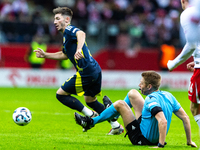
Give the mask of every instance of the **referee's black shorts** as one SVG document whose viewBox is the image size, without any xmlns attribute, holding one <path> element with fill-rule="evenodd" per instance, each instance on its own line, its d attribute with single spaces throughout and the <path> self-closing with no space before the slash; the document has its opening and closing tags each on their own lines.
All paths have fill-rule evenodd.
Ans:
<svg viewBox="0 0 200 150">
<path fill-rule="evenodd" d="M 139 120 L 135 120 L 130 123 L 126 126 L 127 132 L 129 139 L 133 145 L 156 145 L 159 143 L 152 143 L 145 138 L 142 134 L 140 128 L 141 116 L 137 119 Z"/>
</svg>

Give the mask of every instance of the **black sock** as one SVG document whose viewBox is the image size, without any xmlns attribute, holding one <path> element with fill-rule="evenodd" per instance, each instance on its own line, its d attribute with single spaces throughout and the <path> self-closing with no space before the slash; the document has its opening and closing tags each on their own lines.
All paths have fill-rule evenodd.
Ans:
<svg viewBox="0 0 200 150">
<path fill-rule="evenodd" d="M 67 95 L 62 95 L 56 94 L 56 98 L 63 104 L 66 106 L 70 107 L 72 109 L 78 110 L 80 112 L 83 110 L 84 106 L 79 100 L 74 97 Z"/>
<path fill-rule="evenodd" d="M 99 114 L 103 111 L 105 110 L 105 109 L 104 105 L 97 101 L 97 100 L 95 101 L 90 103 L 86 103 L 88 106 L 94 110 Z M 109 122 L 111 121 L 115 121 L 118 119 L 114 119 L 110 120 L 106 120 Z"/>
<path fill-rule="evenodd" d="M 105 109 L 104 105 L 102 104 L 96 100 L 96 101 L 89 103 L 86 102 L 87 105 L 94 110 L 99 114 Z"/>
</svg>

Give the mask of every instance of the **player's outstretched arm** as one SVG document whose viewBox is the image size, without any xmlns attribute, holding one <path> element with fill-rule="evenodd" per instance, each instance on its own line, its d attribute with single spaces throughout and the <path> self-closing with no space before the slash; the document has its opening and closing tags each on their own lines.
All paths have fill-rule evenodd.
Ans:
<svg viewBox="0 0 200 150">
<path fill-rule="evenodd" d="M 192 147 L 197 147 L 197 146 L 191 139 L 191 128 L 190 121 L 189 117 L 183 109 L 182 106 L 176 113 L 175 111 L 175 115 L 183 121 L 184 128 L 186 135 L 187 141 L 187 145 L 191 146 Z"/>
<path fill-rule="evenodd" d="M 68 59 L 67 55 L 66 55 L 61 51 L 53 53 L 44 52 L 42 49 L 39 48 L 36 50 L 33 51 L 36 52 L 36 56 L 39 58 L 45 58 L 57 60 L 63 60 Z"/>
<path fill-rule="evenodd" d="M 190 56 L 191 58 L 191 56 L 195 49 L 195 45 L 192 43 L 186 43 L 186 44 L 183 49 L 181 53 L 173 60 L 169 60 L 167 64 L 168 69 L 171 71 L 187 60 Z"/>
</svg>

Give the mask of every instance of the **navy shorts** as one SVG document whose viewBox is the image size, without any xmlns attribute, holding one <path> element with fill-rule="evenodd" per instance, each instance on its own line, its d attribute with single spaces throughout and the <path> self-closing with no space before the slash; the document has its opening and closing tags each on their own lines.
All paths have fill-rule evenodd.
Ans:
<svg viewBox="0 0 200 150">
<path fill-rule="evenodd" d="M 126 126 L 127 132 L 129 139 L 133 145 L 156 145 L 159 143 L 152 143 L 145 138 L 142 134 L 140 129 L 141 115 L 139 119 L 138 117 L 138 120 L 135 120 L 130 123 Z"/>
<path fill-rule="evenodd" d="M 100 73 L 96 73 L 94 74 L 81 76 L 79 72 L 76 73 L 76 74 L 68 79 L 63 83 L 61 87 L 64 91 L 68 93 L 73 94 L 80 96 L 84 95 L 87 96 L 95 97 L 96 96 L 100 96 L 101 94 L 101 87 L 102 75 L 100 71 Z"/>
</svg>

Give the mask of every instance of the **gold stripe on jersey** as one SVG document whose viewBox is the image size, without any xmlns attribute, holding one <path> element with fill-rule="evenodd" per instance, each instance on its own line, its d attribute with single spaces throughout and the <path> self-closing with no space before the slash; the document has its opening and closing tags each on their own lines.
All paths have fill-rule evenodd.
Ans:
<svg viewBox="0 0 200 150">
<path fill-rule="evenodd" d="M 89 55 L 92 56 L 89 49 L 88 48 Z M 87 47 L 87 43 L 85 42 L 86 47 Z"/>
<path fill-rule="evenodd" d="M 76 63 L 76 67 L 78 70 L 79 71 L 83 71 L 83 68 L 81 68 L 78 66 L 78 62 L 74 57 L 74 59 Z M 84 58 L 85 58 L 84 54 L 82 49 L 81 48 L 81 52 Z"/>
<path fill-rule="evenodd" d="M 76 77 L 75 86 L 76 92 L 78 96 L 82 96 L 84 93 L 82 86 L 82 82 L 81 77 L 79 72 L 76 73 Z"/>
<path fill-rule="evenodd" d="M 84 54 L 82 49 L 81 48 L 81 52 L 83 56 L 83 58 L 85 58 Z M 77 44 L 78 46 L 78 41 Z M 86 42 L 85 43 L 86 45 Z"/>
<path fill-rule="evenodd" d="M 74 59 L 76 63 L 76 67 L 78 71 L 83 71 L 83 68 L 81 68 L 78 66 L 78 62 L 74 57 Z"/>
<path fill-rule="evenodd" d="M 82 49 L 81 48 L 81 52 L 83 56 L 83 58 L 85 58 L 84 54 Z"/>
</svg>

